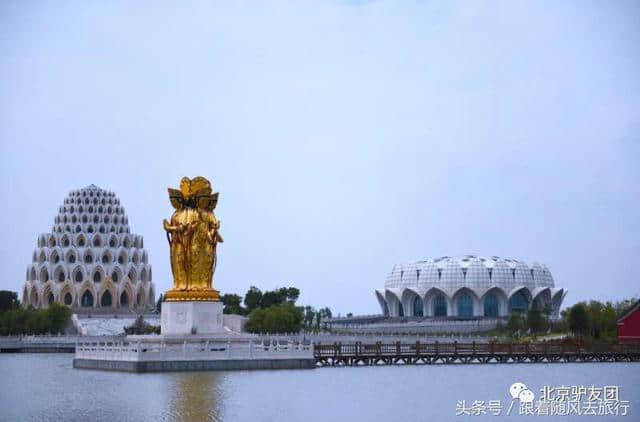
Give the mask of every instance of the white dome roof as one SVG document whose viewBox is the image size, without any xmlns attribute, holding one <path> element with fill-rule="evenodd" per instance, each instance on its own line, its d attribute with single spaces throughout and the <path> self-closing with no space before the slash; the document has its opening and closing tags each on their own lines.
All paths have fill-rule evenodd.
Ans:
<svg viewBox="0 0 640 422">
<path fill-rule="evenodd" d="M 536 263 L 528 264 L 520 260 L 500 258 L 496 256 L 485 257 L 485 256 L 466 255 L 458 257 L 451 257 L 429 258 L 415 262 L 394 265 L 385 282 L 385 288 L 413 288 L 421 290 L 425 290 L 436 287 L 445 291 L 455 291 L 462 287 L 467 287 L 475 291 L 481 291 L 496 286 L 508 291 L 514 288 L 523 286 L 528 288 L 532 291 L 537 288 L 546 287 L 554 288 L 554 280 L 549 270 L 544 264 Z"/>
</svg>

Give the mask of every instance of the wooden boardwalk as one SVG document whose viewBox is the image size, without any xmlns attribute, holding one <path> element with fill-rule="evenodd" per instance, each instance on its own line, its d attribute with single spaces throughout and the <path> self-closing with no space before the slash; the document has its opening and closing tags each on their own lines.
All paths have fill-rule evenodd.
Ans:
<svg viewBox="0 0 640 422">
<path fill-rule="evenodd" d="M 314 356 L 317 366 L 358 366 L 391 365 L 473 363 L 509 363 L 540 362 L 640 362 L 640 343 L 620 344 L 604 344 L 588 346 L 578 343 L 553 343 L 549 342 L 533 343 L 437 343 L 399 343 L 369 343 L 356 342 L 347 344 L 336 343 L 332 344 L 314 344 Z"/>
</svg>

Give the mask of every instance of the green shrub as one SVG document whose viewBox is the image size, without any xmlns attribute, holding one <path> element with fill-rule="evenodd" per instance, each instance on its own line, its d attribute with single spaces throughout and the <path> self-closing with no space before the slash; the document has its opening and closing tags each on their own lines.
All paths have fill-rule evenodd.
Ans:
<svg viewBox="0 0 640 422">
<path fill-rule="evenodd" d="M 275 305 L 262 309 L 256 309 L 250 313 L 245 329 L 249 332 L 258 333 L 274 333 L 297 332 L 302 328 L 303 314 L 302 309 L 287 301 L 286 303 Z"/>
<path fill-rule="evenodd" d="M 54 334 L 63 333 L 69 324 L 71 316 L 71 311 L 68 307 L 58 304 L 53 304 L 45 309 L 29 309 L 19 308 L 9 310 L 0 314 L 0 335 L 15 335 Z"/>
</svg>

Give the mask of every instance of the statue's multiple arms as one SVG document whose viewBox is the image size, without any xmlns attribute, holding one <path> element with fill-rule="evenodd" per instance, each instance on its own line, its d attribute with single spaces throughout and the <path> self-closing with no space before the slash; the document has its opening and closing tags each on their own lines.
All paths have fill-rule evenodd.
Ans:
<svg viewBox="0 0 640 422">
<path fill-rule="evenodd" d="M 165 219 L 163 221 L 163 226 L 166 232 L 172 233 L 178 230 L 178 226 L 174 226 L 170 225 L 169 221 Z"/>
<path fill-rule="evenodd" d="M 208 233 L 208 237 L 210 242 L 215 245 L 217 243 L 223 243 L 224 241 L 222 237 L 219 232 L 219 231 L 221 224 L 219 220 L 213 220 L 215 221 L 210 224 L 210 229 Z"/>
</svg>

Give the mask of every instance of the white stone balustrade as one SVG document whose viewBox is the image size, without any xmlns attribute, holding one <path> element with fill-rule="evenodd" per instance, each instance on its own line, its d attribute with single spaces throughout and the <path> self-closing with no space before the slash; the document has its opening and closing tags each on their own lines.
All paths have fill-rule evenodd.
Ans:
<svg viewBox="0 0 640 422">
<path fill-rule="evenodd" d="M 102 342 L 98 341 L 84 342 L 77 342 L 75 359 L 88 359 L 118 361 L 174 361 L 197 360 L 210 360 L 293 359 L 313 359 L 313 345 L 296 342 L 280 342 L 232 341 L 210 340 L 200 341 L 166 342 L 160 340 L 155 342 L 112 341 Z"/>
</svg>

